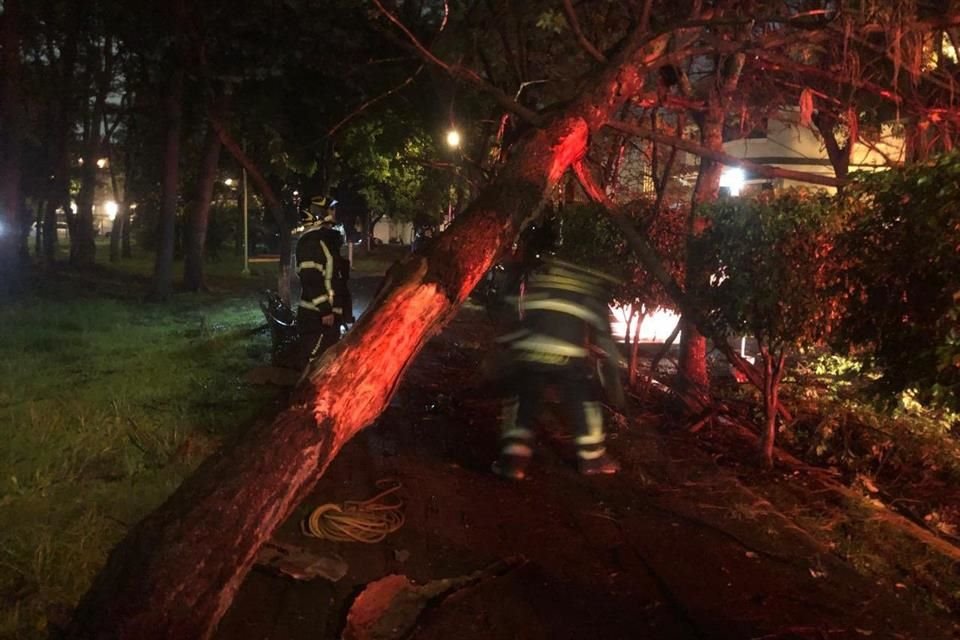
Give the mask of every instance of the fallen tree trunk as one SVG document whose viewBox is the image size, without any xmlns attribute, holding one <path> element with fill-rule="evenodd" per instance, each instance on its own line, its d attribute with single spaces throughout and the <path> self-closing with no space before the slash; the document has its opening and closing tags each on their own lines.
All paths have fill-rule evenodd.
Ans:
<svg viewBox="0 0 960 640">
<path fill-rule="evenodd" d="M 495 180 L 426 253 L 408 258 L 345 339 L 310 365 L 288 408 L 270 424 L 256 430 L 230 451 L 214 456 L 186 481 L 165 504 L 133 528 L 113 552 L 76 611 L 66 636 L 70 638 L 175 638 L 179 640 L 210 637 L 256 558 L 257 552 L 314 485 L 342 446 L 383 412 L 404 371 L 428 339 L 443 327 L 502 251 L 531 217 L 571 164 L 584 156 L 591 132 L 599 129 L 629 98 L 639 92 L 652 60 L 662 61 L 667 37 L 645 38 L 638 32 L 625 47 L 623 53 L 564 111 L 543 128 L 532 132 Z"/>
</svg>

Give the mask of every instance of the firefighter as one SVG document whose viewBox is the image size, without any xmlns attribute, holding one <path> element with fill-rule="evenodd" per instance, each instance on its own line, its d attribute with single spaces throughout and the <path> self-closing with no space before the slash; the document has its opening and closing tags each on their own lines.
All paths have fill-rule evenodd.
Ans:
<svg viewBox="0 0 960 640">
<path fill-rule="evenodd" d="M 299 340 L 297 351 L 297 364 L 301 369 L 314 356 L 322 352 L 337 341 L 348 323 L 352 322 L 351 298 L 347 284 L 349 276 L 349 262 L 339 255 L 343 242 L 343 235 L 337 227 L 334 208 L 321 200 L 312 203 L 312 208 L 321 210 L 319 222 L 315 218 L 315 213 L 308 212 L 304 230 L 297 242 L 295 254 L 296 271 L 300 281 L 301 291 L 297 314 L 297 325 Z"/>
<path fill-rule="evenodd" d="M 619 355 L 610 331 L 608 303 L 615 280 L 606 274 L 554 258 L 549 258 L 528 277 L 525 293 L 520 302 L 522 314 L 519 327 L 498 340 L 507 348 L 509 365 L 505 374 L 505 382 L 511 393 L 504 402 L 501 423 L 501 453 L 492 467 L 494 473 L 505 478 L 519 480 L 525 477 L 534 449 L 533 423 L 539 411 L 544 390 L 549 386 L 556 387 L 575 432 L 578 468 L 584 475 L 613 474 L 619 471 L 619 464 L 606 450 L 602 408 L 595 389 L 602 383 L 613 403 L 621 403 L 623 394 L 619 376 Z"/>
</svg>

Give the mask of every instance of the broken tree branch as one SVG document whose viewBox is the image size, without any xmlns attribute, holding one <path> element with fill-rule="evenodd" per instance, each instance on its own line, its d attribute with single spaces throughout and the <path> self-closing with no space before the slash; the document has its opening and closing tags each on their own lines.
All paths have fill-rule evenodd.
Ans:
<svg viewBox="0 0 960 640">
<path fill-rule="evenodd" d="M 384 7 L 381 0 L 373 0 L 379 11 L 405 35 L 409 44 L 419 56 L 427 62 L 440 68 L 453 77 L 471 84 L 492 96 L 502 107 L 534 125 L 541 126 L 544 122 L 542 117 L 534 111 L 523 106 L 513 100 L 499 88 L 491 84 L 472 69 L 456 64 L 449 63 L 437 57 L 416 37 L 402 21 Z"/>
<path fill-rule="evenodd" d="M 414 72 L 401 83 L 385 92 L 366 101 L 353 110 L 333 126 L 327 133 L 327 137 L 331 137 L 345 124 L 371 106 L 396 93 L 413 82 L 416 76 L 423 70 L 424 66 L 421 64 Z"/>
</svg>

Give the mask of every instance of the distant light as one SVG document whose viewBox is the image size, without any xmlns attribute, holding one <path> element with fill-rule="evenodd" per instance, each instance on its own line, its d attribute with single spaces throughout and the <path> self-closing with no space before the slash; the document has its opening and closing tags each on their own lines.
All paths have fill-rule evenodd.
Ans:
<svg viewBox="0 0 960 640">
<path fill-rule="evenodd" d="M 70 204 L 70 208 L 73 214 L 77 214 L 78 208 L 76 202 L 71 202 Z"/>
<path fill-rule="evenodd" d="M 231 187 L 235 184 L 235 180 L 231 178 L 228 178 L 224 180 L 224 184 L 229 187 Z"/>
<path fill-rule="evenodd" d="M 82 157 L 81 157 L 79 158 L 78 159 L 78 163 L 81 167 L 84 163 L 84 161 Z"/>
<path fill-rule="evenodd" d="M 459 148 L 461 141 L 461 137 L 458 131 L 454 129 L 447 132 L 446 139 L 447 145 L 453 148 Z"/>
<path fill-rule="evenodd" d="M 136 210 L 137 206 L 137 204 L 135 203 L 131 203 L 128 208 L 131 210 Z"/>
<path fill-rule="evenodd" d="M 663 343 L 676 327 L 680 317 L 670 310 L 661 308 L 648 310 L 641 306 L 640 313 L 636 316 L 632 305 L 619 305 L 613 304 L 609 307 L 612 315 L 611 324 L 611 332 L 615 339 L 626 341 L 630 338 L 627 335 L 628 327 L 631 333 L 636 331 L 636 322 L 640 322 L 638 338 L 640 342 L 657 343 Z"/>
<path fill-rule="evenodd" d="M 104 207 L 107 216 L 109 220 L 114 221 L 117 215 L 119 210 L 119 205 L 113 200 L 105 202 Z"/>
<path fill-rule="evenodd" d="M 108 164 L 108 159 L 106 158 L 99 158 L 96 163 L 97 167 L 102 169 L 106 167 Z"/>
<path fill-rule="evenodd" d="M 721 174 L 719 186 L 728 188 L 731 196 L 739 196 L 746 180 L 745 172 L 740 167 L 728 167 L 723 170 Z"/>
<path fill-rule="evenodd" d="M 292 195 L 295 196 L 295 197 L 300 195 L 300 192 L 298 190 L 294 190 Z"/>
</svg>

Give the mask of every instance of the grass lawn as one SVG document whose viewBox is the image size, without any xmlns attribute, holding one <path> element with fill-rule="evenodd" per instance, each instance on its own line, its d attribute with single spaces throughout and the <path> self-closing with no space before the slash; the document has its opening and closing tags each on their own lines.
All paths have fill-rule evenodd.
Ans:
<svg viewBox="0 0 960 640">
<path fill-rule="evenodd" d="M 35 276 L 29 295 L 0 310 L 0 442 L 0 638 L 45 638 L 50 622 L 62 621 L 89 584 L 110 549 L 133 524 L 163 501 L 210 451 L 246 430 L 258 415 L 271 415 L 280 399 L 275 388 L 250 386 L 243 381 L 245 371 L 269 362 L 270 336 L 256 329 L 263 324 L 258 291 L 275 287 L 274 264 L 252 264 L 250 276 L 241 275 L 241 259 L 230 257 L 207 265 L 211 294 L 176 293 L 166 304 L 145 302 L 153 258 L 146 254 L 81 275 L 65 267 Z M 381 272 L 400 252 L 381 251 L 371 257 L 355 256 L 357 272 Z M 100 246 L 97 253 L 106 264 L 107 247 Z"/>
</svg>

